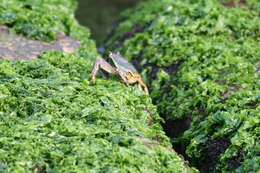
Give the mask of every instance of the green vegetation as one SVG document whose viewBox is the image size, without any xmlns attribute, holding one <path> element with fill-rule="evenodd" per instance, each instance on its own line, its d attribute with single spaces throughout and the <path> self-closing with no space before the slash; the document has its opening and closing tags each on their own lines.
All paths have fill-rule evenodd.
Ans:
<svg viewBox="0 0 260 173">
<path fill-rule="evenodd" d="M 129 58 L 139 69 L 150 85 L 151 95 L 158 108 L 159 113 L 165 120 L 165 128 L 172 137 L 173 147 L 184 155 L 203 172 L 256 172 L 260 170 L 260 127 L 260 112 L 259 108 L 260 96 L 259 87 L 260 51 L 260 4 L 258 0 L 236 1 L 198 0 L 161 0 L 151 0 L 123 14 L 126 19 L 115 28 L 112 36 L 107 43 L 107 50 L 119 50 L 124 56 Z"/>
<path fill-rule="evenodd" d="M 81 42 L 81 47 L 76 53 L 69 55 L 56 52 L 47 52 L 37 60 L 31 61 L 12 61 L 0 60 L 0 172 L 108 172 L 194 172 L 171 148 L 169 140 L 164 134 L 159 124 L 161 120 L 158 115 L 155 107 L 151 103 L 151 99 L 135 87 L 125 87 L 120 81 L 99 79 L 96 85 L 90 85 L 89 79 L 92 65 L 97 57 L 95 45 L 89 38 L 89 31 L 79 26 L 74 18 L 75 2 L 66 0 L 0 0 L 0 24 L 10 26 L 12 31 L 34 39 L 49 41 L 54 40 L 57 32 L 62 31 Z"/>
</svg>

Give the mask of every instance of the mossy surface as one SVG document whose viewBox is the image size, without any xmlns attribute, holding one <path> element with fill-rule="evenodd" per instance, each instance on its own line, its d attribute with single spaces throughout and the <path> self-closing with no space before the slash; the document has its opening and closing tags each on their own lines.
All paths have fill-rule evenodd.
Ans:
<svg viewBox="0 0 260 173">
<path fill-rule="evenodd" d="M 89 63 L 82 59 L 72 56 L 65 56 L 56 53 L 43 56 L 40 60 L 29 62 L 13 62 L 1 61 L 1 79 L 0 88 L 1 98 L 0 103 L 1 107 L 0 115 L 1 143 L 0 155 L 1 171 L 6 172 L 20 171 L 25 172 L 30 172 L 43 170 L 47 172 L 96 172 L 179 172 L 183 171 L 190 172 L 183 162 L 171 148 L 169 142 L 163 133 L 158 122 L 159 119 L 155 108 L 151 103 L 150 99 L 134 88 L 127 88 L 118 82 L 98 80 L 96 86 L 90 86 L 88 80 L 83 80 L 89 75 Z M 150 124 L 150 117 L 154 122 Z"/>
<path fill-rule="evenodd" d="M 0 0 L 0 24 L 9 26 L 12 31 L 30 38 L 46 41 L 53 41 L 56 37 L 56 33 L 61 31 L 81 42 L 81 47 L 76 53 L 69 55 L 57 52 L 47 52 L 36 60 L 30 61 L 14 61 L 0 60 L 0 172 L 137 172 L 194 172 L 171 148 L 169 140 L 164 134 L 159 123 L 161 121 L 149 97 L 135 87 L 127 87 L 115 78 L 109 79 L 98 79 L 96 85 L 91 85 L 89 79 L 92 65 L 98 56 L 93 42 L 89 38 L 89 31 L 79 26 L 74 18 L 75 2 L 66 0 Z"/>
<path fill-rule="evenodd" d="M 259 124 L 260 120 L 259 100 L 260 96 L 259 90 L 260 46 L 260 31 L 259 0 L 233 1 L 231 5 L 229 1 L 205 0 L 164 0 L 160 1 L 151 0 L 144 3 L 135 9 L 127 12 L 122 16 L 128 19 L 123 21 L 113 30 L 113 34 L 107 42 L 107 49 L 118 50 L 138 67 L 149 84 L 154 103 L 158 105 L 158 110 L 160 114 L 166 121 L 165 127 L 171 136 L 174 147 L 183 154 L 195 165 L 200 168 L 202 172 L 256 172 L 260 170 L 260 142 L 259 138 L 260 134 Z"/>
</svg>

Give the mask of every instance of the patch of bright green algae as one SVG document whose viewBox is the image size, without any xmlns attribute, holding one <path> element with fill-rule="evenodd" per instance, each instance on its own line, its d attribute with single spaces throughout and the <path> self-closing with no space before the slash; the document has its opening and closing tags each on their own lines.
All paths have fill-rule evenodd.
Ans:
<svg viewBox="0 0 260 173">
<path fill-rule="evenodd" d="M 166 125 L 173 138 L 173 145 L 181 152 L 188 157 L 191 162 L 205 172 L 256 172 L 260 170 L 260 142 L 259 138 L 260 134 L 259 86 L 260 52 L 260 35 L 259 0 L 250 0 L 242 2 L 235 1 L 236 7 L 224 6 L 227 1 L 207 0 L 198 0 L 194 1 L 188 0 L 165 0 L 161 1 L 151 0 L 136 8 L 123 14 L 124 20 L 114 29 L 113 34 L 107 43 L 109 49 L 117 49 L 139 67 L 150 86 L 152 99 L 158 106 L 158 111 L 165 121 L 172 122 L 173 126 Z"/>
<path fill-rule="evenodd" d="M 89 79 L 92 66 L 97 56 L 95 45 L 89 38 L 89 31 L 79 26 L 74 18 L 75 2 L 66 0 L 0 0 L 0 25 L 7 25 L 12 28 L 12 32 L 18 33 L 30 38 L 48 41 L 54 40 L 57 32 L 62 31 L 81 42 L 81 47 L 76 53 L 69 55 L 56 52 L 47 52 L 37 60 L 29 61 L 12 61 L 0 60 L 0 172 L 85 172 L 169 172 L 196 172 L 196 170 L 189 168 L 183 160 L 172 150 L 168 139 L 164 134 L 159 123 L 161 121 L 149 97 L 145 95 L 135 87 L 127 87 L 115 79 L 110 80 L 98 79 L 96 85 L 90 85 Z"/>
</svg>

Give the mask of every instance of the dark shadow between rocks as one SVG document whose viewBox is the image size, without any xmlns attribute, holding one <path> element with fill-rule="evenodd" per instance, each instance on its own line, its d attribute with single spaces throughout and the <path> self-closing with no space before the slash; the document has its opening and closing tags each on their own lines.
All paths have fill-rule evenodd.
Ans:
<svg viewBox="0 0 260 173">
<path fill-rule="evenodd" d="M 198 169 L 203 173 L 214 172 L 214 169 L 218 162 L 220 155 L 224 153 L 227 148 L 228 148 L 231 143 L 230 143 L 229 139 L 221 138 L 223 139 L 220 139 L 210 140 L 207 145 L 204 152 L 204 159 L 200 161 L 199 161 L 198 165 Z"/>
<path fill-rule="evenodd" d="M 185 131 L 189 129 L 192 121 L 192 116 L 190 115 L 186 117 L 185 118 L 176 120 L 170 119 L 165 119 L 163 124 L 162 122 L 162 126 L 165 133 L 169 138 L 174 140 L 176 138 L 180 135 L 184 133 Z M 177 153 L 181 154 L 184 158 L 186 160 L 190 161 L 190 160 L 186 153 L 185 154 L 186 149 L 186 145 L 181 143 L 176 143 L 178 144 L 173 144 L 173 148 Z"/>
</svg>

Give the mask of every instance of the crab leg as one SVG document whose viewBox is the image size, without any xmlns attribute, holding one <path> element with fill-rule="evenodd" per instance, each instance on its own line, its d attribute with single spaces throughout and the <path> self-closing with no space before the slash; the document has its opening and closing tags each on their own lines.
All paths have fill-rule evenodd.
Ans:
<svg viewBox="0 0 260 173">
<path fill-rule="evenodd" d="M 139 79 L 138 80 L 138 84 L 139 88 L 141 88 L 148 96 L 149 94 L 149 92 L 147 87 L 141 78 Z"/>
<path fill-rule="evenodd" d="M 94 82 L 95 84 L 97 74 L 100 68 L 101 69 L 102 69 L 107 72 L 111 74 L 117 74 L 117 72 L 114 67 L 111 66 L 108 62 L 101 58 L 99 59 L 95 62 L 91 75 L 93 84 Z"/>
<path fill-rule="evenodd" d="M 123 72 L 119 71 L 118 72 L 119 75 L 126 85 L 127 86 L 129 86 L 129 82 L 126 76 Z"/>
<path fill-rule="evenodd" d="M 143 89 L 140 83 L 138 83 L 138 87 L 140 90 L 144 90 Z"/>
</svg>

